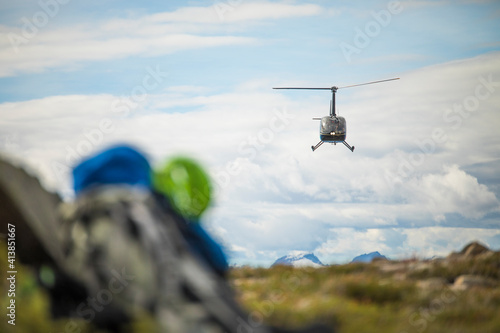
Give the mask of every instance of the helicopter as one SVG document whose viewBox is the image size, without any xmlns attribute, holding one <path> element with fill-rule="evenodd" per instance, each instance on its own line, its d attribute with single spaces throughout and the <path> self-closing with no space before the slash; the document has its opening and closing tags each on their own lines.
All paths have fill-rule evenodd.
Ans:
<svg viewBox="0 0 500 333">
<path fill-rule="evenodd" d="M 375 81 L 347 86 L 337 87 L 338 86 L 315 88 L 317 87 L 273 87 L 273 89 L 290 89 L 313 90 L 332 90 L 332 99 L 330 105 L 330 115 L 319 118 L 314 116 L 313 120 L 320 120 L 320 142 L 314 146 L 310 146 L 313 152 L 320 147 L 323 143 L 328 142 L 335 144 L 339 143 L 343 143 L 352 153 L 356 147 L 350 145 L 345 141 L 346 137 L 346 121 L 344 117 L 338 116 L 336 115 L 335 98 L 337 90 L 347 88 L 360 86 L 384 82 L 398 80 L 399 78 L 390 79 Z"/>
</svg>

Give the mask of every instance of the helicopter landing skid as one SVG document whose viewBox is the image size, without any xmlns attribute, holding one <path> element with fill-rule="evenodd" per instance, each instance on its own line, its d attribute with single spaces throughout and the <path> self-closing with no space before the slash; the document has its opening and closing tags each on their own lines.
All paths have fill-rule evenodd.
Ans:
<svg viewBox="0 0 500 333">
<path fill-rule="evenodd" d="M 314 146 L 311 146 L 311 148 L 313 152 L 321 146 L 324 142 L 325 141 L 320 141 L 319 143 Z M 347 148 L 353 152 L 355 148 L 355 146 L 350 146 L 346 141 L 342 141 L 342 142 Z M 332 142 L 335 144 L 336 144 L 336 142 Z"/>
<path fill-rule="evenodd" d="M 351 147 L 346 141 L 342 141 L 343 144 L 350 150 L 352 151 L 350 152 L 353 152 L 355 148 L 355 146 L 353 146 Z"/>
<path fill-rule="evenodd" d="M 320 141 L 319 143 L 314 146 L 311 146 L 311 148 L 313 152 L 321 146 L 324 142 L 325 141 Z"/>
</svg>

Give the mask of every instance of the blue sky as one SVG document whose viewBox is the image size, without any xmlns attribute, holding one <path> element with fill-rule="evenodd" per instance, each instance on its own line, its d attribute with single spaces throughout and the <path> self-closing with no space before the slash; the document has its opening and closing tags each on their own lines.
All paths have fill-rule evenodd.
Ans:
<svg viewBox="0 0 500 333">
<path fill-rule="evenodd" d="M 194 156 L 207 166 L 214 178 L 218 198 L 206 217 L 205 226 L 224 244 L 232 262 L 266 265 L 290 251 L 313 251 L 324 262 L 344 262 L 363 252 L 378 251 L 390 257 L 443 255 L 461 248 L 467 241 L 479 240 L 494 248 L 500 248 L 500 139 L 497 131 L 500 125 L 500 3 L 493 1 L 200 1 L 143 2 L 42 0 L 0 3 L 0 151 L 21 160 L 43 179 L 44 185 L 71 198 L 69 168 L 80 159 L 115 142 L 130 142 L 144 150 L 155 164 L 178 153 Z M 337 108 L 348 124 L 348 142 L 357 147 L 353 154 L 342 146 L 324 145 L 313 154 L 309 147 L 319 141 L 317 123 L 310 118 L 328 114 L 330 92 L 321 91 L 275 91 L 272 86 L 340 86 L 400 76 L 400 81 L 342 90 L 337 93 Z"/>
</svg>

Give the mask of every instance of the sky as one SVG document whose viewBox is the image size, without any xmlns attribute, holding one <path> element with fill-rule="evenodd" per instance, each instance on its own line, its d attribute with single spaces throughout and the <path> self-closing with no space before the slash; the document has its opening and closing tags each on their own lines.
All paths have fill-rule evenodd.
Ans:
<svg viewBox="0 0 500 333">
<path fill-rule="evenodd" d="M 40 178 L 44 186 L 72 200 L 71 168 L 84 158 L 117 143 L 132 144 L 145 153 L 155 167 L 176 154 L 194 157 L 208 169 L 214 182 L 215 201 L 202 220 L 207 230 L 223 245 L 231 263 L 266 266 L 292 251 L 314 252 L 323 263 L 345 263 L 360 254 L 377 251 L 391 258 L 444 256 L 475 239 L 494 249 L 500 249 L 500 26 L 500 2 L 492 0 L 426 1 L 255 1 L 251 0 L 169 1 L 24 0 L 0 3 L 0 153 L 16 160 Z M 395 78 L 400 80 L 338 90 L 337 113 L 347 119 L 347 142 L 356 147 L 353 153 L 341 145 L 325 144 L 313 153 L 310 147 L 319 141 L 318 122 L 311 119 L 329 114 L 329 91 L 271 89 L 279 86 L 332 87 Z"/>
</svg>

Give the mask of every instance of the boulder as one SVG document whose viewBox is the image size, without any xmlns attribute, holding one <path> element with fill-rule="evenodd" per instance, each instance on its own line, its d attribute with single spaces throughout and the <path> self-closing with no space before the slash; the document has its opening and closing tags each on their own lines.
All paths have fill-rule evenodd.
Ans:
<svg viewBox="0 0 500 333">
<path fill-rule="evenodd" d="M 489 248 L 477 242 L 473 242 L 464 247 L 460 253 L 462 255 L 465 257 L 474 257 L 481 254 L 492 251 Z"/>
<path fill-rule="evenodd" d="M 484 288 L 488 288 L 495 287 L 496 283 L 494 280 L 482 276 L 474 275 L 461 275 L 456 278 L 453 285 L 453 289 L 462 290 L 466 290 L 475 287 Z"/>
<path fill-rule="evenodd" d="M 461 260 L 473 258 L 480 256 L 484 256 L 494 252 L 489 249 L 489 248 L 482 244 L 478 242 L 472 242 L 467 245 L 459 252 L 453 252 L 446 258 L 449 260 Z"/>
<path fill-rule="evenodd" d="M 418 281 L 417 283 L 417 287 L 425 291 L 440 289 L 448 285 L 448 281 L 444 278 L 438 277 L 433 277 L 435 278 L 430 278 L 423 280 Z"/>
</svg>

